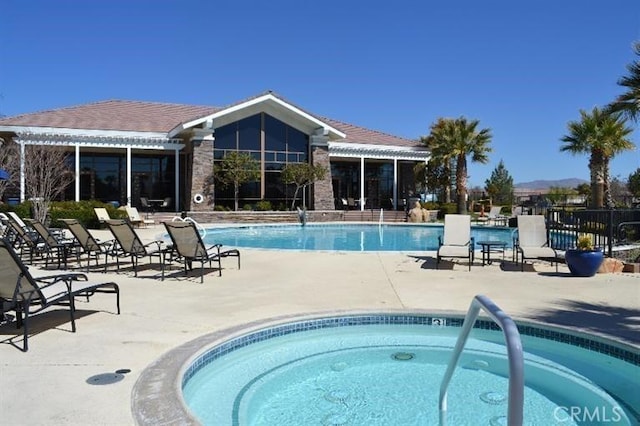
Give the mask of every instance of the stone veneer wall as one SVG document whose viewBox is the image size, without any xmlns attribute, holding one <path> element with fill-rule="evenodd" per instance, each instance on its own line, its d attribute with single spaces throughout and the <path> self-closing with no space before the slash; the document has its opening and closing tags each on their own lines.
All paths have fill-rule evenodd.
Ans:
<svg viewBox="0 0 640 426">
<path fill-rule="evenodd" d="M 213 141 L 205 140 L 193 142 L 192 165 L 192 181 L 191 190 L 187 192 L 189 210 L 198 211 L 207 211 L 212 209 L 214 201 L 213 187 L 209 179 L 213 171 Z M 205 200 L 201 203 L 195 203 L 194 198 L 196 194 L 202 194 Z"/>
<path fill-rule="evenodd" d="M 324 136 L 314 136 L 310 136 L 312 160 L 314 166 L 324 166 L 327 171 L 324 179 L 316 181 L 313 186 L 313 204 L 311 207 L 315 210 L 335 210 L 335 205 L 331 172 L 330 161 L 327 142 L 328 138 Z"/>
<path fill-rule="evenodd" d="M 239 211 L 235 212 L 231 211 L 189 211 L 185 214 L 200 223 L 214 224 L 217 223 L 300 223 L 298 211 Z M 375 210 L 356 211 L 338 210 L 319 211 L 315 210 L 307 210 L 306 217 L 308 223 L 335 222 L 378 222 L 380 218 L 380 210 Z M 385 211 L 383 219 L 385 223 L 392 222 L 406 222 L 406 213 L 403 211 Z M 157 213 L 155 218 L 157 224 L 166 220 L 172 220 L 174 216 L 180 214 L 163 214 Z"/>
</svg>

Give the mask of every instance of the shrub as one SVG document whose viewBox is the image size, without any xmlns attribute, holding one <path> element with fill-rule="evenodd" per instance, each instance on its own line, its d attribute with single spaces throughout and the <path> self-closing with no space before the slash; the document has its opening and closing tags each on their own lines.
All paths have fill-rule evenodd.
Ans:
<svg viewBox="0 0 640 426">
<path fill-rule="evenodd" d="M 49 210 L 48 215 L 51 220 L 48 226 L 56 228 L 61 228 L 65 226 L 58 219 L 77 219 L 88 228 L 99 228 L 100 224 L 93 209 L 96 207 L 102 207 L 106 208 L 111 218 L 126 218 L 126 212 L 115 208 L 112 204 L 105 203 L 94 200 L 76 202 L 72 201 L 52 202 Z M 29 200 L 14 206 L 3 205 L 0 209 L 5 212 L 9 211 L 13 211 L 22 218 L 32 218 L 31 212 L 32 204 Z"/>
<path fill-rule="evenodd" d="M 271 202 L 266 200 L 261 200 L 256 203 L 256 210 L 259 211 L 268 211 L 273 210 Z"/>
<path fill-rule="evenodd" d="M 457 204 L 455 203 L 442 203 L 440 207 L 440 212 L 439 210 L 438 217 L 439 219 L 443 219 L 445 214 L 456 214 L 457 212 Z"/>
</svg>

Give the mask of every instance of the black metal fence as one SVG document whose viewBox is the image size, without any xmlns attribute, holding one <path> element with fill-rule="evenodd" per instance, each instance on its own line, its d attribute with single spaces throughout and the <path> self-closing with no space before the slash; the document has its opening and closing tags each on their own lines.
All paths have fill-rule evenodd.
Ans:
<svg viewBox="0 0 640 426">
<path fill-rule="evenodd" d="M 575 247 L 579 235 L 592 235 L 594 246 L 602 248 L 607 256 L 612 257 L 614 246 L 626 244 L 640 244 L 640 209 L 614 209 L 580 210 L 548 209 L 546 213 L 547 222 L 551 235 L 552 247 L 564 250 Z"/>
</svg>

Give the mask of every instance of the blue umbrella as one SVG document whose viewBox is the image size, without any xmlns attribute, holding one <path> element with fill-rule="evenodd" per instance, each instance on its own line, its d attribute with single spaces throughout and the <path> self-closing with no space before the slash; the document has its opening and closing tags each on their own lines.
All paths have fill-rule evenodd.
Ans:
<svg viewBox="0 0 640 426">
<path fill-rule="evenodd" d="M 0 169 L 0 180 L 9 180 L 10 176 L 8 172 L 6 170 Z"/>
</svg>

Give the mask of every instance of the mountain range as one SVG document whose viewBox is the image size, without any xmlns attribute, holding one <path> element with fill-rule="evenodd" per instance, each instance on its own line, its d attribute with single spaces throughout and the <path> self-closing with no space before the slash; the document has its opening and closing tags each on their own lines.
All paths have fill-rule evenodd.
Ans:
<svg viewBox="0 0 640 426">
<path fill-rule="evenodd" d="M 566 178 L 568 179 L 550 180 L 538 180 L 527 182 L 518 183 L 514 184 L 514 188 L 527 189 L 547 189 L 552 187 L 574 188 L 577 186 L 584 183 L 588 183 L 590 182 L 583 179 L 575 178 Z"/>
</svg>

